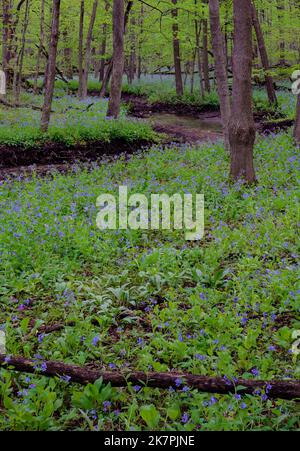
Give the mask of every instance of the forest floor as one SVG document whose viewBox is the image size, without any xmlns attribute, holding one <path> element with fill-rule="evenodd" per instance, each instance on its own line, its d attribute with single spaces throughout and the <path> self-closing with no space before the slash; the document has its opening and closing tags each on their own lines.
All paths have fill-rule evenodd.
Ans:
<svg viewBox="0 0 300 451">
<path fill-rule="evenodd" d="M 259 184 L 252 187 L 228 182 L 229 158 L 221 143 L 159 145 L 126 159 L 122 156 L 90 168 L 76 167 L 66 174 L 55 173 L 50 177 L 3 181 L 0 185 L 0 294 L 1 298 L 0 321 L 6 334 L 7 354 L 35 359 L 38 374 L 27 376 L 2 369 L 0 380 L 0 430 L 163 430 L 171 431 L 212 430 L 293 430 L 299 428 L 298 402 L 269 399 L 268 388 L 246 396 L 236 395 L 212 395 L 198 392 L 179 380 L 176 389 L 163 390 L 136 385 L 118 389 L 98 383 L 82 388 L 65 377 L 50 379 L 42 376 L 45 361 L 53 360 L 110 371 L 174 371 L 233 379 L 239 377 L 254 380 L 286 380 L 299 378 L 300 370 L 296 356 L 292 356 L 293 331 L 299 330 L 299 292 L 297 287 L 299 252 L 297 232 L 298 214 L 298 171 L 299 153 L 293 144 L 290 132 L 258 138 L 255 149 L 255 162 Z M 128 185 L 131 193 L 205 193 L 206 211 L 205 236 L 201 242 L 186 242 L 183 231 L 100 231 L 96 225 L 96 198 L 103 193 L 115 194 L 118 185 Z"/>
</svg>

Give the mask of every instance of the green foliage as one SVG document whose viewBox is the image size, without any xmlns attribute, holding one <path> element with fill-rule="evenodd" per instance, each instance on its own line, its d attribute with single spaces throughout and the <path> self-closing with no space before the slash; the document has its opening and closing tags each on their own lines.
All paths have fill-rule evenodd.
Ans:
<svg viewBox="0 0 300 451">
<path fill-rule="evenodd" d="M 78 144 L 90 144 L 94 142 L 110 143 L 116 139 L 125 142 L 138 142 L 143 140 L 151 142 L 157 141 L 158 137 L 146 122 L 126 118 L 126 109 L 123 109 L 120 120 L 113 120 L 106 118 L 107 101 L 94 98 L 88 98 L 82 102 L 72 97 L 56 97 L 53 103 L 53 111 L 49 129 L 47 133 L 41 133 L 40 128 L 40 112 L 28 108 L 8 109 L 0 108 L 0 145 L 22 146 L 28 149 L 35 147 L 42 147 L 50 143 L 56 143 L 71 146 Z M 25 94 L 24 98 L 37 106 L 41 104 L 41 97 Z"/>
<path fill-rule="evenodd" d="M 229 158 L 220 143 L 194 147 L 186 146 L 156 147 L 127 161 L 122 158 L 113 163 L 96 166 L 91 170 L 76 168 L 67 175 L 56 174 L 46 179 L 5 180 L 0 186 L 0 289 L 1 303 L 0 322 L 6 331 L 7 353 L 36 358 L 40 367 L 45 360 L 57 360 L 80 365 L 96 364 L 107 370 L 184 371 L 195 374 L 266 379 L 300 378 L 299 359 L 290 353 L 293 341 L 293 331 L 300 329 L 299 312 L 298 272 L 299 246 L 297 232 L 299 217 L 297 199 L 299 188 L 298 173 L 299 153 L 287 133 L 258 139 L 254 157 L 260 185 L 246 188 L 242 183 L 230 184 L 227 180 Z M 1 430 L 187 430 L 295 430 L 300 428 L 297 402 L 281 400 L 270 401 L 264 393 L 244 397 L 211 395 L 192 390 L 183 383 L 177 391 L 128 385 L 125 389 L 113 389 L 99 381 L 86 387 L 79 387 L 66 378 L 46 379 L 42 374 L 27 376 L 0 370 Z M 128 184 L 131 193 L 205 193 L 206 211 L 206 236 L 201 242 L 186 242 L 182 231 L 99 231 L 96 226 L 96 198 L 103 193 L 117 194 L 117 185 Z M 37 332 L 40 325 L 65 324 L 62 330 L 46 334 Z"/>
</svg>

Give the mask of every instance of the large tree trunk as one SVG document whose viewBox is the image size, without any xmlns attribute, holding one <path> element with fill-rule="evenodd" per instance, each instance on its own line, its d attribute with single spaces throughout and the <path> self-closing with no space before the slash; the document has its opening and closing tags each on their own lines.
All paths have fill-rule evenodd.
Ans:
<svg viewBox="0 0 300 451">
<path fill-rule="evenodd" d="M 298 96 L 297 107 L 296 116 L 296 120 L 294 129 L 294 133 L 293 133 L 295 141 L 298 146 L 300 146 L 300 93 Z"/>
<path fill-rule="evenodd" d="M 38 79 L 39 75 L 42 52 L 44 46 L 45 34 L 45 0 L 41 0 L 41 10 L 40 15 L 41 13 L 40 20 L 40 33 L 39 46 L 38 51 L 36 68 L 34 80 L 34 93 L 37 93 L 38 89 Z"/>
<path fill-rule="evenodd" d="M 102 84 L 100 92 L 100 97 L 103 98 L 105 97 L 108 90 L 108 88 L 113 69 L 113 59 L 112 57 L 108 63 L 107 62 L 107 67 Z M 126 10 L 124 17 L 124 35 L 126 32 L 126 30 L 129 19 L 131 9 L 132 9 L 133 4 L 133 0 L 130 0 L 127 5 Z M 125 59 L 125 54 L 124 57 Z"/>
<path fill-rule="evenodd" d="M 217 86 L 220 102 L 221 116 L 223 125 L 225 144 L 226 149 L 230 150 L 229 139 L 229 123 L 231 112 L 231 103 L 227 75 L 227 68 L 225 52 L 225 44 L 224 37 L 221 30 L 220 17 L 220 9 L 219 0 L 209 0 L 210 21 L 211 27 L 212 42 L 215 64 L 215 70 L 217 82 Z"/>
<path fill-rule="evenodd" d="M 268 76 L 268 70 L 270 69 L 269 60 L 267 52 L 264 38 L 262 30 L 260 24 L 257 11 L 253 1 L 251 3 L 253 24 L 255 31 L 263 68 L 265 72 L 265 78 L 266 88 L 270 104 L 277 104 L 277 99 L 273 79 L 269 74 Z"/>
<path fill-rule="evenodd" d="M 81 98 L 83 97 L 83 78 L 84 74 L 83 67 L 83 41 L 84 25 L 85 5 L 85 1 L 81 0 L 80 9 L 79 33 L 79 45 L 78 62 L 79 80 L 78 97 Z"/>
<path fill-rule="evenodd" d="M 234 16 L 234 39 L 233 62 L 233 91 L 232 114 L 229 129 L 229 136 L 231 151 L 231 169 L 230 173 L 233 180 L 243 179 L 249 183 L 254 183 L 256 180 L 253 161 L 253 148 L 255 140 L 255 127 L 252 108 L 252 85 L 251 81 L 253 56 L 252 51 L 252 23 L 251 0 L 234 0 L 233 4 Z"/>
<path fill-rule="evenodd" d="M 206 92 L 210 92 L 210 88 L 209 69 L 208 46 L 208 23 L 207 19 L 202 20 L 203 28 L 203 44 L 202 59 L 203 69 L 204 87 Z"/>
<path fill-rule="evenodd" d="M 124 7 L 124 0 L 114 0 L 113 7 L 113 63 L 111 87 L 107 116 L 110 117 L 118 118 L 120 112 L 120 108 L 124 67 L 124 24 L 125 20 Z"/>
<path fill-rule="evenodd" d="M 50 119 L 52 102 L 53 98 L 55 80 L 56 68 L 57 49 L 58 45 L 59 32 L 60 10 L 61 0 L 53 0 L 52 13 L 51 33 L 51 37 L 49 53 L 49 58 L 47 66 L 45 93 L 41 122 L 41 129 L 44 133 L 48 130 Z"/>
<path fill-rule="evenodd" d="M 91 49 L 92 38 L 93 32 L 96 16 L 98 5 L 98 0 L 94 0 L 92 12 L 90 20 L 89 27 L 86 40 L 85 59 L 84 69 L 83 74 L 82 93 L 82 97 L 86 99 L 88 92 L 88 79 L 90 63 Z"/>
<path fill-rule="evenodd" d="M 178 23 L 178 15 L 177 0 L 172 0 L 173 5 L 176 7 L 172 9 L 173 25 L 172 24 L 173 39 L 173 48 L 174 58 L 175 74 L 176 92 L 178 96 L 182 96 L 184 91 L 183 86 L 181 66 L 180 47 L 180 43 L 178 35 L 179 30 Z"/>
</svg>

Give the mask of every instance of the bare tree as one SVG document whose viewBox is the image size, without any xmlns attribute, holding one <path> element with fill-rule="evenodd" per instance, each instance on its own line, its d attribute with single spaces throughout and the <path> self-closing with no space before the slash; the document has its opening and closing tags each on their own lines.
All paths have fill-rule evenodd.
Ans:
<svg viewBox="0 0 300 451">
<path fill-rule="evenodd" d="M 233 92 L 232 113 L 229 128 L 229 136 L 231 151 L 231 177 L 233 180 L 244 179 L 247 183 L 252 183 L 256 181 L 253 160 L 253 150 L 255 139 L 255 127 L 252 106 L 252 62 L 253 58 L 252 45 L 252 23 L 251 0 L 233 0 L 234 20 L 234 39 L 233 62 Z"/>
<path fill-rule="evenodd" d="M 60 8 L 61 4 L 61 0 L 53 0 L 52 9 L 51 36 L 49 53 L 49 57 L 47 67 L 46 81 L 44 102 L 43 106 L 41 122 L 41 129 L 44 133 L 48 130 L 50 119 L 52 102 L 53 98 L 55 80 L 57 51 L 59 34 Z"/>
<path fill-rule="evenodd" d="M 231 112 L 231 105 L 230 94 L 227 75 L 227 67 L 225 51 L 225 42 L 220 23 L 220 7 L 219 0 L 209 0 L 210 21 L 211 27 L 212 42 L 215 64 L 215 70 L 217 82 L 217 86 L 220 102 L 221 115 L 223 126 L 225 141 L 225 146 L 228 151 L 230 149 L 229 140 L 229 123 Z"/>
</svg>

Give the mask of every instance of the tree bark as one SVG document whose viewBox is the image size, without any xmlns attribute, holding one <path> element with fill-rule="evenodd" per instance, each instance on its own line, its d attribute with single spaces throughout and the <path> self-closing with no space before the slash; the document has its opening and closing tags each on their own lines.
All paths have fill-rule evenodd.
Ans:
<svg viewBox="0 0 300 451">
<path fill-rule="evenodd" d="M 85 1 L 81 0 L 80 9 L 79 33 L 79 47 L 78 62 L 79 80 L 78 97 L 81 98 L 83 97 L 83 78 L 84 74 L 83 67 L 83 39 L 84 27 L 85 5 Z"/>
<path fill-rule="evenodd" d="M 210 22 L 211 28 L 212 42 L 215 64 L 215 70 L 217 82 L 217 88 L 220 101 L 221 118 L 222 120 L 224 133 L 225 147 L 228 151 L 230 150 L 229 137 L 229 123 L 231 112 L 231 102 L 227 76 L 227 66 L 225 52 L 225 41 L 222 33 L 220 21 L 220 7 L 219 0 L 209 0 Z"/>
<path fill-rule="evenodd" d="M 178 15 L 177 0 L 172 0 L 173 5 L 176 6 L 172 9 L 173 25 L 172 23 L 173 43 L 174 64 L 175 70 L 175 74 L 176 92 L 178 96 L 182 96 L 184 92 L 183 86 L 182 75 L 181 64 L 180 47 L 180 43 L 178 35 L 179 31 L 178 22 Z"/>
<path fill-rule="evenodd" d="M 83 385 L 92 384 L 102 377 L 104 384 L 110 384 L 114 387 L 126 387 L 130 383 L 134 385 L 144 385 L 155 388 L 168 389 L 172 387 L 176 390 L 182 390 L 183 386 L 188 386 L 201 392 L 224 394 L 235 394 L 238 386 L 244 387 L 237 391 L 242 395 L 255 395 L 257 390 L 265 391 L 269 399 L 287 399 L 291 400 L 300 398 L 300 382 L 296 380 L 283 381 L 273 380 L 269 381 L 244 379 L 235 380 L 234 383 L 225 378 L 194 375 L 183 373 L 168 373 L 118 372 L 110 372 L 72 365 L 54 361 L 38 361 L 19 357 L 0 355 L 0 368 L 30 374 L 37 374 L 48 377 L 64 377 L 68 378 L 70 382 Z"/>
<path fill-rule="evenodd" d="M 277 99 L 273 79 L 268 73 L 270 67 L 269 60 L 265 43 L 264 37 L 259 20 L 258 14 L 255 6 L 252 0 L 251 4 L 253 25 L 255 30 L 258 45 L 262 64 L 262 66 L 265 72 L 265 78 L 266 88 L 270 104 L 277 104 Z"/>
<path fill-rule="evenodd" d="M 52 20 L 51 27 L 51 37 L 49 53 L 49 58 L 47 66 L 45 93 L 41 122 L 41 129 L 44 133 L 48 130 L 50 119 L 52 102 L 53 98 L 55 80 L 56 68 L 57 49 L 58 45 L 59 32 L 60 10 L 61 0 L 53 0 Z"/>
<path fill-rule="evenodd" d="M 252 50 L 252 23 L 251 0 L 234 0 L 233 4 L 234 16 L 234 39 L 233 62 L 233 90 L 232 113 L 229 128 L 229 136 L 231 151 L 231 168 L 230 175 L 233 180 L 243 179 L 248 183 L 254 183 L 256 180 L 253 161 L 253 148 L 255 140 L 255 127 L 252 106 L 252 61 L 253 57 Z"/>
<path fill-rule="evenodd" d="M 92 12 L 90 20 L 89 27 L 86 40 L 85 59 L 84 69 L 83 73 L 82 92 L 82 98 L 86 98 L 88 93 L 88 79 L 90 63 L 91 49 L 92 38 L 93 32 L 96 16 L 98 5 L 98 0 L 94 0 Z"/>
<path fill-rule="evenodd" d="M 124 0 L 114 0 L 113 5 L 113 63 L 110 96 L 107 114 L 108 117 L 118 118 L 120 112 L 120 108 L 124 67 L 124 25 L 125 21 L 124 4 Z"/>
<path fill-rule="evenodd" d="M 295 141 L 298 146 L 300 146 L 300 95 L 299 93 L 298 97 L 296 115 L 296 120 L 293 134 Z"/>
</svg>

